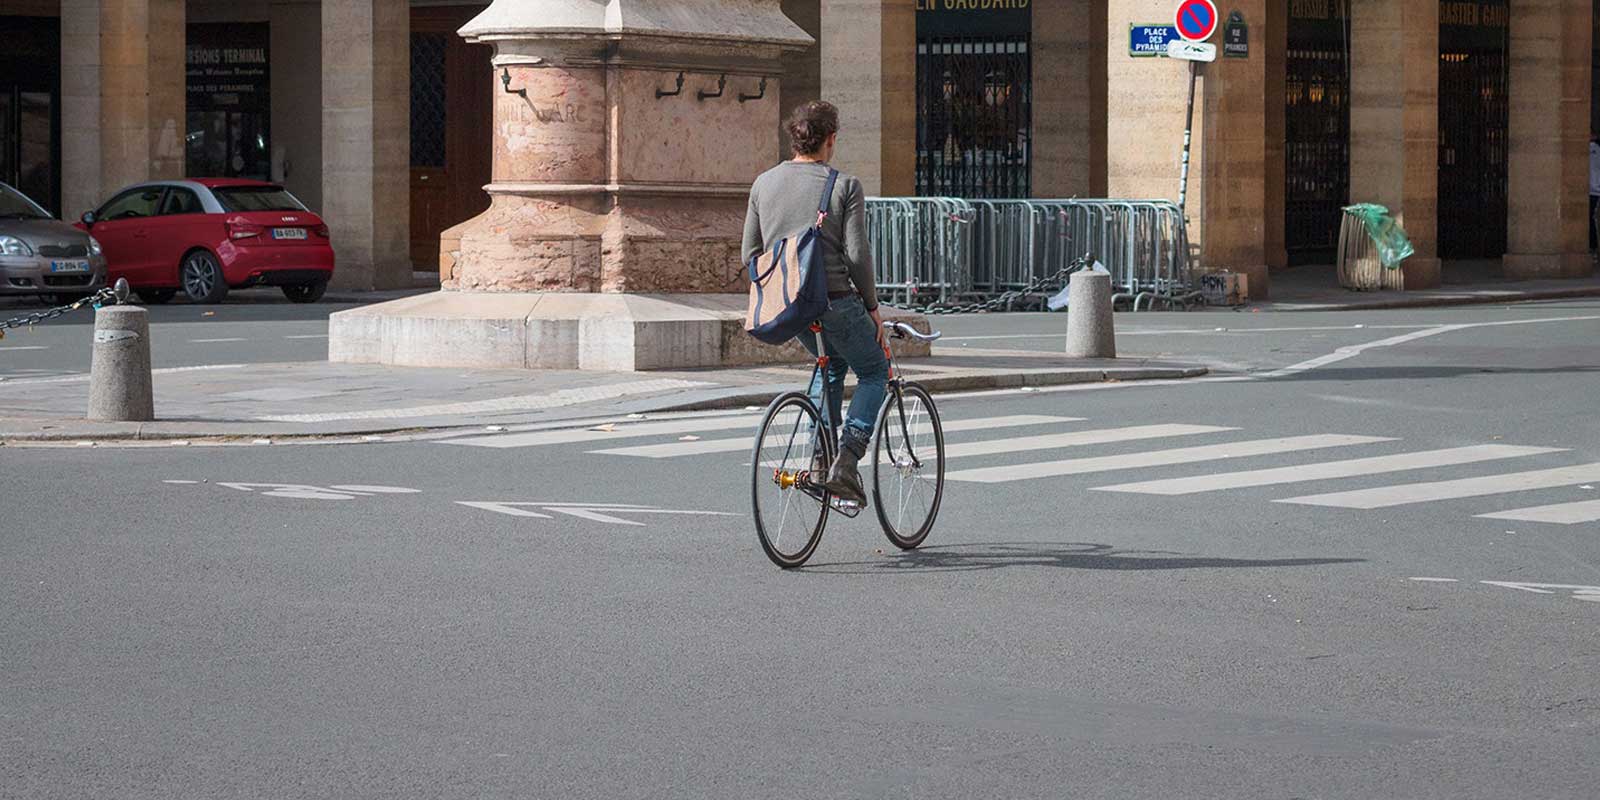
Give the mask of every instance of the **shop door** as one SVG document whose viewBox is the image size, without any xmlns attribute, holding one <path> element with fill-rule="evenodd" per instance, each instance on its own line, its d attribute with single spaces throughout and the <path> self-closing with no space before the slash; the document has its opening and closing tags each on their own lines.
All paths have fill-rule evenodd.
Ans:
<svg viewBox="0 0 1600 800">
<path fill-rule="evenodd" d="M 490 201 L 483 187 L 491 181 L 493 92 L 496 88 L 491 64 L 492 47 L 467 44 L 454 32 L 483 10 L 483 6 L 416 7 L 412 11 L 411 58 L 411 257 L 415 270 L 436 271 L 440 263 L 440 232 L 483 212 Z"/>
<path fill-rule="evenodd" d="M 4 52 L 0 52 L 0 181 L 11 185 L 53 213 L 60 215 L 60 191 L 59 24 L 54 18 L 0 17 L 0 40 L 5 42 Z"/>
<path fill-rule="evenodd" d="M 1509 125 L 1508 82 L 1508 8 L 1505 0 L 1484 0 L 1480 2 L 1447 2 L 1441 4 L 1439 101 L 1438 250 L 1442 259 L 1499 259 L 1507 247 L 1507 181 Z"/>
<path fill-rule="evenodd" d="M 1349 201 L 1350 124 L 1349 17 L 1345 0 L 1290 3 L 1285 108 L 1286 136 L 1286 186 L 1285 221 L 1286 243 L 1290 265 L 1333 263 L 1343 208 Z"/>
</svg>

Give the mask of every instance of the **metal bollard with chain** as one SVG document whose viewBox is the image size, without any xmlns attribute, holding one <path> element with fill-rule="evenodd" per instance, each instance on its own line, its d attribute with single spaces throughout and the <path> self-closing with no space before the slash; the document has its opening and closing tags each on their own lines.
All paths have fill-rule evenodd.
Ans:
<svg viewBox="0 0 1600 800">
<path fill-rule="evenodd" d="M 891 307 L 927 315 L 940 315 L 978 313 L 1010 308 L 1013 304 L 1032 295 L 1049 290 L 1053 293 L 1066 286 L 1072 274 L 1091 267 L 1091 258 L 1085 254 L 1053 274 L 1037 278 L 1024 288 L 1006 292 L 986 301 L 961 304 L 938 302 L 920 306 L 911 306 L 893 303 L 885 303 Z"/>
<path fill-rule="evenodd" d="M 6 330 L 24 327 L 31 327 L 39 323 L 60 317 L 87 306 L 98 309 L 110 301 L 115 300 L 117 304 L 125 303 L 130 295 L 130 289 L 126 279 L 118 279 L 115 286 L 104 288 L 92 295 L 87 296 L 68 304 L 0 321 L 0 339 L 4 339 Z"/>
</svg>

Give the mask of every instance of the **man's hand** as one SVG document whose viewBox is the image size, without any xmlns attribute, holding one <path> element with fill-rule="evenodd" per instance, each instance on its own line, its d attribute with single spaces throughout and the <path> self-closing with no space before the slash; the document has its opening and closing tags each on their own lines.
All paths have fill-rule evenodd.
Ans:
<svg viewBox="0 0 1600 800">
<path fill-rule="evenodd" d="M 868 312 L 874 324 L 876 337 L 880 346 L 886 349 L 888 348 L 887 334 L 883 324 L 881 306 L 873 309 Z"/>
</svg>

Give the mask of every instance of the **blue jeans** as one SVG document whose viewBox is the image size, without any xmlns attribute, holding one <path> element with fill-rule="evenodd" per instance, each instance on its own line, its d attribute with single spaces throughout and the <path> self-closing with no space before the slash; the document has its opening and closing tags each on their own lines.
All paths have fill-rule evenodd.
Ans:
<svg viewBox="0 0 1600 800">
<path fill-rule="evenodd" d="M 859 296 L 853 295 L 831 301 L 829 310 L 820 317 L 825 345 L 830 361 L 825 373 L 814 378 L 809 389 L 810 397 L 821 409 L 825 423 L 840 419 L 846 374 L 853 368 L 858 381 L 841 434 L 841 444 L 851 447 L 860 456 L 869 446 L 879 411 L 885 399 L 889 367 L 888 359 L 877 339 L 876 327 Z M 797 337 L 813 356 L 817 355 L 815 335 L 808 330 Z M 822 380 L 825 376 L 829 389 L 829 404 L 821 403 Z"/>
</svg>

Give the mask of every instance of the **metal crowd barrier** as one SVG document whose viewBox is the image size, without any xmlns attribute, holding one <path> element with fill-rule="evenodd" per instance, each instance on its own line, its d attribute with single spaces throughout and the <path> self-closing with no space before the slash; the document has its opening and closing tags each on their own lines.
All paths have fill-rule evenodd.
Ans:
<svg viewBox="0 0 1600 800">
<path fill-rule="evenodd" d="M 1035 289 L 1044 280 L 1060 274 L 1078 257 L 1086 255 L 1102 263 L 1111 274 L 1116 301 L 1137 310 L 1160 303 L 1187 305 L 1200 299 L 1192 278 L 1186 227 L 1176 203 L 1158 200 L 968 200 L 952 198 L 867 198 L 868 233 L 873 245 L 879 291 L 891 302 L 914 305 L 982 300 L 1017 291 Z"/>
</svg>

